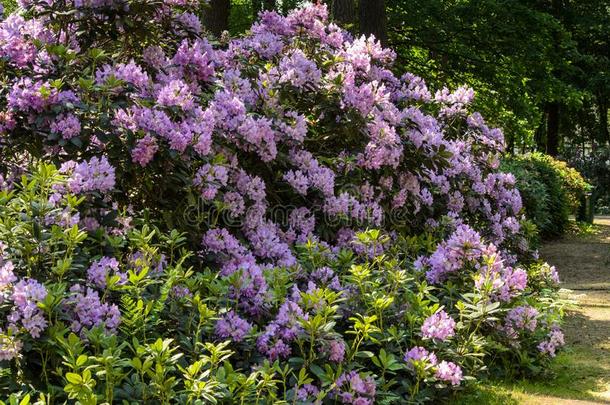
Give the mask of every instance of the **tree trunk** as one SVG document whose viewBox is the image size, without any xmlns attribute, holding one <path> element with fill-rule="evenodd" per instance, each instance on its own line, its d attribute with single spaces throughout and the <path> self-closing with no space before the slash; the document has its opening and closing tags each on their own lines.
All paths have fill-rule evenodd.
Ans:
<svg viewBox="0 0 610 405">
<path fill-rule="evenodd" d="M 385 0 L 359 0 L 360 30 L 362 34 L 369 35 L 374 35 L 382 44 L 387 45 L 387 18 L 385 8 Z"/>
<path fill-rule="evenodd" d="M 514 155 L 515 153 L 515 138 L 512 133 L 508 133 L 505 137 L 506 137 L 506 153 L 507 151 L 510 155 Z"/>
<path fill-rule="evenodd" d="M 355 5 L 354 0 L 333 0 L 332 5 L 332 15 L 334 20 L 341 25 L 346 25 L 354 23 L 356 20 L 356 9 Z"/>
<path fill-rule="evenodd" d="M 203 19 L 205 27 L 213 34 L 219 37 L 223 31 L 228 30 L 230 0 L 211 0 L 205 9 Z"/>
<path fill-rule="evenodd" d="M 601 144 L 610 144 L 610 134 L 608 126 L 608 115 L 609 105 L 607 100 L 602 97 L 604 96 L 597 96 L 596 99 L 598 108 L 600 131 L 599 138 Z"/>
<path fill-rule="evenodd" d="M 536 146 L 536 150 L 542 152 L 546 150 L 546 134 L 547 112 L 545 107 L 541 118 L 540 123 L 535 132 L 534 138 Z"/>
<path fill-rule="evenodd" d="M 558 102 L 552 102 L 547 105 L 547 130 L 546 149 L 546 153 L 554 157 L 558 155 L 559 147 L 559 117 L 560 107 Z"/>
</svg>

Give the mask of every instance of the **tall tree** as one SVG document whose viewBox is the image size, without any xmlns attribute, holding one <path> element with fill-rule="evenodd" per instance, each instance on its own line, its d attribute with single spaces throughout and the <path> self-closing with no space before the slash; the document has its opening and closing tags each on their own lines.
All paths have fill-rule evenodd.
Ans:
<svg viewBox="0 0 610 405">
<path fill-rule="evenodd" d="M 388 37 L 387 32 L 387 18 L 385 0 L 359 0 L 359 17 L 360 33 L 367 35 L 374 35 L 383 45 L 387 44 Z"/>
<path fill-rule="evenodd" d="M 559 130 L 560 128 L 560 104 L 557 102 L 552 102 L 547 104 L 547 110 L 546 153 L 552 156 L 557 156 L 559 152 L 560 134 Z"/>
<path fill-rule="evenodd" d="M 230 0 L 210 0 L 209 5 L 204 10 L 203 22 L 206 28 L 212 33 L 218 37 L 221 33 L 229 28 Z"/>
<path fill-rule="evenodd" d="M 356 20 L 356 8 L 354 0 L 332 0 L 332 13 L 333 19 L 341 25 L 348 25 L 353 24 Z"/>
<path fill-rule="evenodd" d="M 549 0 L 513 0 L 508 8 L 504 0 L 457 1 L 451 0 L 386 0 L 389 8 L 390 43 L 397 53 L 400 68 L 422 76 L 433 89 L 446 84 L 454 88 L 465 83 L 474 88 L 477 94 L 475 107 L 488 118 L 490 125 L 503 127 L 508 144 L 531 147 L 536 139 L 542 150 L 546 150 L 548 119 L 547 104 L 558 100 L 561 105 L 574 103 L 582 94 L 573 81 L 573 56 L 578 53 L 566 27 L 549 12 Z"/>
</svg>

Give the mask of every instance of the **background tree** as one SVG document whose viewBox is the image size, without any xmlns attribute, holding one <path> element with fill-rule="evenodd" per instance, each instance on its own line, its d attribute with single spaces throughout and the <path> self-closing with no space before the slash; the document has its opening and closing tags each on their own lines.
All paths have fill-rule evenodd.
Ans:
<svg viewBox="0 0 610 405">
<path fill-rule="evenodd" d="M 331 5 L 333 19 L 338 23 L 344 26 L 351 26 L 356 20 L 356 5 L 354 0 L 333 0 Z"/>
<path fill-rule="evenodd" d="M 229 29 L 229 20 L 231 0 L 210 0 L 209 6 L 205 7 L 203 21 L 207 29 L 216 36 L 220 36 L 222 32 Z"/>
<path fill-rule="evenodd" d="M 359 0 L 359 19 L 360 33 L 367 35 L 374 35 L 382 44 L 387 45 L 388 38 L 387 31 L 387 20 L 385 0 Z"/>
</svg>

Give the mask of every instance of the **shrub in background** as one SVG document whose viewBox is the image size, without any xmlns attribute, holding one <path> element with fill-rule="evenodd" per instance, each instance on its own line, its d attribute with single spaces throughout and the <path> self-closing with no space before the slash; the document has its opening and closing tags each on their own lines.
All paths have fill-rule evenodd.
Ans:
<svg viewBox="0 0 610 405">
<path fill-rule="evenodd" d="M 594 187 L 593 192 L 594 205 L 597 212 L 604 215 L 610 214 L 610 147 L 606 146 L 598 146 L 596 149 L 586 154 L 582 151 L 577 149 L 571 151 L 569 159 L 571 165 L 577 168 L 591 183 Z"/>
<path fill-rule="evenodd" d="M 526 155 L 505 157 L 502 164 L 502 169 L 513 174 L 516 179 L 516 185 L 520 192 L 527 218 L 535 224 L 543 238 L 551 238 L 559 236 L 564 232 L 569 222 L 569 215 L 576 213 L 582 197 L 591 187 L 576 169 L 569 167 L 565 162 L 557 160 L 550 156 L 539 153 L 532 153 Z"/>
</svg>

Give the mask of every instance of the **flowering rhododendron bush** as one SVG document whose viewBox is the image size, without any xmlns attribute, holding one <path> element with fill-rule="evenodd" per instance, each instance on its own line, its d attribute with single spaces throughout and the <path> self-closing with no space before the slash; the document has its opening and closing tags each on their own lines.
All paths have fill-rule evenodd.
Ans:
<svg viewBox="0 0 610 405">
<path fill-rule="evenodd" d="M 199 2 L 167 1 L 22 1 L 21 10 L 0 22 L 0 172 L 0 354 L 2 395 L 41 397 L 42 401 L 180 403 L 347 403 L 352 404 L 423 402 L 452 394 L 485 373 L 536 374 L 564 342 L 559 326 L 562 307 L 555 294 L 558 281 L 555 269 L 538 261 L 528 246 L 528 229 L 513 176 L 497 171 L 504 141 L 500 130 L 489 128 L 480 114 L 468 111 L 474 95 L 472 89 L 430 91 L 421 79 L 407 73 L 398 78 L 391 69 L 395 54 L 371 38 L 354 38 L 327 20 L 326 6 L 306 6 L 285 17 L 265 11 L 245 38 L 206 41 L 196 14 Z"/>
</svg>

